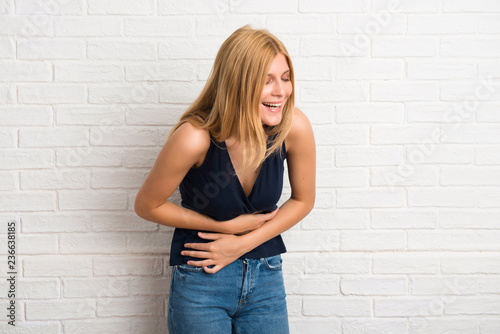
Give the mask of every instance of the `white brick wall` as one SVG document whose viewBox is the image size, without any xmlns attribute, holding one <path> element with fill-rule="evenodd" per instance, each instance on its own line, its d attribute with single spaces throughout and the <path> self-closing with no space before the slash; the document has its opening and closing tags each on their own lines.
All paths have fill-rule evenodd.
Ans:
<svg viewBox="0 0 500 334">
<path fill-rule="evenodd" d="M 133 212 L 133 200 L 173 124 L 201 90 L 219 46 L 232 31 L 246 23 L 269 29 L 285 42 L 293 58 L 296 71 L 297 104 L 312 120 L 318 147 L 318 194 L 315 211 L 284 235 L 289 252 L 283 258 L 292 333 L 395 334 L 500 333 L 500 145 L 500 2 L 492 0 L 281 0 L 277 1 L 71 0 L 0 0 L 0 244 L 1 264 L 0 307 L 8 304 L 6 280 L 7 220 L 17 221 L 17 327 L 8 326 L 5 317 L 0 321 L 1 333 L 166 333 L 165 315 L 170 277 L 168 254 L 172 229 L 141 220 Z"/>
</svg>

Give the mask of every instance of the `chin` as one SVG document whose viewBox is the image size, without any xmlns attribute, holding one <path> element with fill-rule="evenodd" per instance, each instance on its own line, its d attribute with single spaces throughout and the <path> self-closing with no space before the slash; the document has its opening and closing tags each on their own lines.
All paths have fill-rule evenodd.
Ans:
<svg viewBox="0 0 500 334">
<path fill-rule="evenodd" d="M 280 124 L 281 122 L 281 115 L 280 117 L 276 117 L 270 118 L 261 119 L 262 124 L 264 125 L 271 126 L 275 126 Z"/>
</svg>

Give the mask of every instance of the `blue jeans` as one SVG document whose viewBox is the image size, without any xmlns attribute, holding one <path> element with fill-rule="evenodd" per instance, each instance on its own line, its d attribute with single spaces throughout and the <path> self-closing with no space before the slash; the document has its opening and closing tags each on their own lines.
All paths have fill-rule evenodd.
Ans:
<svg viewBox="0 0 500 334">
<path fill-rule="evenodd" d="M 200 333 L 227 334 L 289 334 L 286 300 L 282 271 L 282 262 L 280 254 L 269 258 L 237 260 L 214 274 L 205 273 L 202 268 L 188 265 L 177 265 L 173 267 L 168 310 L 168 328 L 170 334 L 196 334 Z"/>
</svg>

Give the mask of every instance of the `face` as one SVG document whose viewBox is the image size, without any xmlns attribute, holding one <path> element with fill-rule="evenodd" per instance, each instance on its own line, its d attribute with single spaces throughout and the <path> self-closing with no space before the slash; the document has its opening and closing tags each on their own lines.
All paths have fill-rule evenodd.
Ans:
<svg viewBox="0 0 500 334">
<path fill-rule="evenodd" d="M 270 66 L 260 101 L 260 115 L 262 123 L 269 126 L 277 125 L 281 122 L 282 116 L 282 110 L 288 98 L 292 92 L 292 84 L 290 80 L 290 70 L 286 58 L 282 53 L 278 53 Z"/>
</svg>

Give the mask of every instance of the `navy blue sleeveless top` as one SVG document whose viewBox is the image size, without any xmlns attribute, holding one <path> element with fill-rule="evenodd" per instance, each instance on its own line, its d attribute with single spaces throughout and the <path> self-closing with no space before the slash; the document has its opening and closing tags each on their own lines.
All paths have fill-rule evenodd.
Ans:
<svg viewBox="0 0 500 334">
<path fill-rule="evenodd" d="M 282 149 L 268 157 L 264 162 L 250 194 L 246 196 L 233 167 L 225 142 L 217 142 L 212 138 L 210 146 L 206 154 L 205 159 L 201 166 L 189 170 L 179 186 L 183 207 L 193 210 L 210 217 L 218 222 L 232 219 L 242 214 L 251 213 L 262 211 L 263 213 L 270 212 L 277 208 L 277 203 L 281 196 L 283 185 L 284 163 L 286 156 L 285 142 Z M 172 240 L 170 258 L 170 265 L 184 264 L 189 260 L 203 260 L 199 258 L 194 258 L 180 255 L 185 243 L 203 243 L 213 241 L 203 239 L 197 236 L 198 230 L 176 228 Z M 240 258 L 259 258 L 272 256 L 287 252 L 280 234 L 245 254 Z"/>
</svg>

